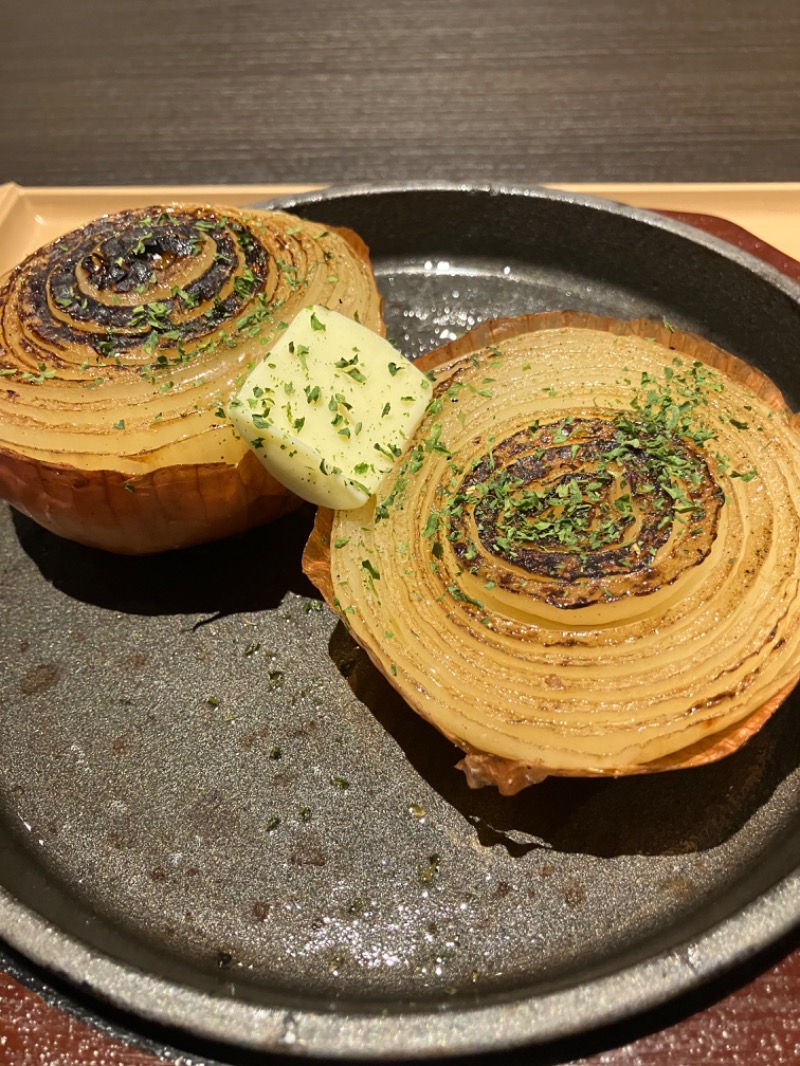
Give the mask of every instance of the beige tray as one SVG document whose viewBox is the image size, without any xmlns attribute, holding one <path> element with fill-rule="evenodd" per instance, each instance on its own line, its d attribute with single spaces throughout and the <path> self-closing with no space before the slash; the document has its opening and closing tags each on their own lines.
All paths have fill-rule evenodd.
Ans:
<svg viewBox="0 0 800 1066">
<path fill-rule="evenodd" d="M 176 200 L 242 205 L 266 198 L 313 189 L 313 185 L 269 185 L 90 187 L 23 187 L 11 183 L 0 186 L 0 275 L 39 246 L 102 214 L 126 208 Z M 714 215 L 735 223 L 794 258 L 800 260 L 800 187 L 799 183 L 723 184 L 559 184 L 554 187 L 589 193 L 632 205 L 664 210 Z"/>
</svg>

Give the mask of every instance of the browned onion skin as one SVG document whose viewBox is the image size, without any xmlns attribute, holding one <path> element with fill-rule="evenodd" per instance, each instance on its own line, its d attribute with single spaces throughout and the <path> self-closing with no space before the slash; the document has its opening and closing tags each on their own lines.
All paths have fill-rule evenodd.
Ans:
<svg viewBox="0 0 800 1066">
<path fill-rule="evenodd" d="M 339 598 L 344 593 L 335 586 L 331 568 L 332 536 L 347 530 L 338 525 L 334 534 L 335 513 L 320 512 L 304 556 L 304 569 L 329 604 L 335 608 L 386 679 L 404 695 L 410 705 L 466 753 L 460 765 L 471 787 L 496 786 L 502 794 L 511 795 L 551 774 L 567 776 L 617 776 L 689 768 L 715 761 L 732 753 L 760 729 L 795 686 L 800 674 L 800 662 L 793 660 L 782 672 L 790 679 L 761 704 L 728 726 L 715 728 L 713 717 L 703 722 L 709 733 L 661 757 L 607 766 L 554 766 L 541 762 L 510 758 L 477 749 L 438 721 L 411 685 L 399 683 L 391 664 L 391 653 L 381 634 L 366 634 L 358 630 L 357 615 L 348 617 Z M 769 379 L 737 358 L 692 335 L 678 333 L 666 326 L 647 321 L 624 322 L 573 312 L 560 312 L 489 322 L 423 358 L 417 365 L 429 370 L 441 367 L 447 382 L 455 360 L 522 334 L 573 327 L 604 331 L 620 336 L 644 337 L 720 371 L 749 390 L 797 428 L 797 418 L 792 418 L 778 389 Z"/>
<path fill-rule="evenodd" d="M 298 507 L 302 502 L 272 478 L 255 456 L 247 452 L 237 464 L 189 464 L 160 468 L 137 477 L 134 483 L 127 475 L 114 471 L 103 471 L 100 475 L 37 460 L 4 451 L 0 451 L 0 488 L 4 497 L 19 511 L 53 533 L 86 546 L 123 554 L 147 554 L 205 543 L 237 534 L 274 520 Z"/>
<path fill-rule="evenodd" d="M 258 360 L 300 308 L 314 302 L 333 308 L 382 333 L 382 307 L 365 244 L 355 233 L 301 220 L 287 214 L 201 205 L 171 204 L 107 215 L 37 251 L 0 282 L 0 497 L 50 531 L 87 545 L 125 554 L 141 554 L 188 546 L 229 536 L 274 519 L 297 507 L 301 502 L 273 478 L 234 433 L 223 411 L 251 363 Z"/>
</svg>

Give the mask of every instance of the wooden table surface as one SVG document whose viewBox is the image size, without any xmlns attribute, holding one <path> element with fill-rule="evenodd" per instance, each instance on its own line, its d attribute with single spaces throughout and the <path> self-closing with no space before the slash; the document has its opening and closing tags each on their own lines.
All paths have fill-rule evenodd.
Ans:
<svg viewBox="0 0 800 1066">
<path fill-rule="evenodd" d="M 491 4 L 465 0 L 353 0 L 347 5 L 315 0 L 283 5 L 266 0 L 130 0 L 123 5 L 87 0 L 4 4 L 0 99 L 0 181 L 52 185 L 385 181 L 437 178 L 468 182 L 787 181 L 800 179 L 800 6 L 796 0 L 657 0 L 512 0 Z M 800 1061 L 800 940 L 797 933 L 702 992 L 646 1016 L 543 1051 L 536 1061 L 616 1066 L 765 1066 Z M 170 1047 L 162 1034 L 75 996 L 10 952 L 0 955 L 0 1064 L 150 1066 L 168 1055 L 185 1066 L 207 1060 L 256 1064 L 266 1059 L 195 1046 Z M 530 1061 L 531 1055 L 505 1055 L 502 1063 Z"/>
</svg>

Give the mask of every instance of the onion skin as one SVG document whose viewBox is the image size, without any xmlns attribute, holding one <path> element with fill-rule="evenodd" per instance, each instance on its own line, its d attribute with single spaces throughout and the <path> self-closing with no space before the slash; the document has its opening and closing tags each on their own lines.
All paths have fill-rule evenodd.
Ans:
<svg viewBox="0 0 800 1066">
<path fill-rule="evenodd" d="M 594 608 L 569 580 L 564 604 L 535 624 L 513 616 L 488 619 L 492 649 L 505 670 L 519 632 L 520 706 L 494 710 L 489 702 L 491 685 L 470 672 L 491 670 L 492 659 L 483 660 L 478 636 L 479 607 L 433 594 L 417 545 L 410 549 L 402 583 L 389 571 L 391 548 L 405 552 L 380 526 L 407 534 L 411 526 L 393 515 L 376 522 L 357 547 L 339 546 L 369 522 L 365 509 L 348 519 L 339 512 L 320 512 L 304 555 L 304 570 L 375 664 L 412 707 L 465 752 L 461 767 L 471 787 L 493 785 L 508 796 L 549 776 L 622 776 L 701 766 L 729 755 L 761 728 L 797 683 L 800 673 L 800 493 L 800 435 L 796 422 L 775 385 L 759 371 L 701 339 L 653 322 L 622 322 L 575 312 L 559 312 L 489 322 L 418 361 L 422 369 L 435 370 L 439 397 L 475 356 L 485 374 L 489 349 L 496 345 L 498 357 L 511 351 L 515 342 L 579 344 L 575 338 L 604 334 L 610 344 L 643 338 L 687 366 L 710 367 L 724 399 L 717 402 L 712 388 L 709 415 L 701 404 L 692 416 L 711 425 L 719 414 L 729 448 L 761 449 L 768 435 L 775 439 L 760 452 L 765 456 L 763 474 L 729 477 L 724 456 L 715 455 L 715 442 L 698 444 L 699 459 L 729 498 L 710 522 L 712 535 L 688 569 L 643 592 L 634 573 L 628 596 L 609 593 L 610 613 L 605 621 L 591 620 Z M 676 697 L 656 694 L 637 725 L 635 700 L 619 696 L 617 726 L 612 697 L 596 696 L 600 726 L 589 717 L 570 719 L 582 702 L 592 699 L 591 687 L 613 689 L 614 680 L 590 679 L 582 696 L 576 677 L 584 659 L 621 672 L 618 686 L 631 692 L 646 685 L 647 665 L 633 681 L 625 672 L 632 634 L 648 632 L 636 613 L 642 605 L 653 618 L 652 645 L 669 643 L 680 627 L 683 598 L 700 619 L 686 655 L 692 669 L 680 704 L 681 667 L 673 669 Z M 754 610 L 753 625 L 741 620 L 729 632 L 742 642 L 742 661 L 722 661 L 728 617 L 713 622 L 716 606 L 733 615 L 739 591 L 735 581 L 742 581 L 741 602 L 757 606 L 762 583 L 769 610 Z M 409 475 L 412 486 L 400 510 L 414 512 L 418 540 L 424 540 L 426 511 L 413 494 L 427 492 L 426 500 L 443 498 Z M 447 634 L 430 651 L 433 678 L 424 677 L 422 652 L 397 645 L 430 640 L 443 627 Z M 754 570 L 724 557 L 734 550 L 741 513 L 748 515 L 742 557 Z M 564 674 L 530 673 L 526 659 L 555 662 L 557 648 Z M 378 495 L 383 502 L 391 498 L 392 480 L 414 454 L 414 439 Z M 358 579 L 358 555 L 364 555 L 380 580 Z M 537 588 L 528 602 L 533 616 L 548 599 Z M 659 701 L 674 708 L 674 719 L 658 722 Z M 489 591 L 485 597 L 503 611 L 511 600 Z M 729 394 L 753 413 L 736 418 Z M 498 424 L 496 452 L 501 455 L 507 427 Z M 460 599 L 470 573 L 462 553 Z M 447 570 L 448 555 L 456 552 L 444 542 L 444 571 L 451 580 L 456 570 Z M 528 729 L 535 722 L 534 742 L 513 739 Z M 552 683 L 552 697 L 525 694 L 526 683 L 544 694 Z M 653 668 L 672 678 L 655 651 Z M 497 690 L 514 687 L 502 670 Z M 765 493 L 776 510 L 774 516 L 759 502 Z M 481 719 L 469 694 L 472 680 L 480 707 Z M 410 604 L 415 595 L 424 602 L 416 614 Z M 696 509 L 705 517 L 712 494 Z M 467 426 L 474 427 L 474 408 L 467 408 Z M 512 584 L 519 567 L 510 566 L 507 581 Z M 769 562 L 773 543 L 777 546 L 779 561 Z M 709 591 L 720 581 L 720 602 Z M 759 417 L 769 432 L 756 434 Z M 632 364 L 629 377 L 638 379 L 639 368 Z M 464 648 L 472 648 L 476 657 L 472 665 Z M 397 595 L 394 584 L 413 587 Z M 557 632 L 559 616 L 564 619 L 562 638 Z M 617 609 L 623 612 L 622 622 L 612 620 Z M 591 587 L 590 570 L 580 581 Z M 509 754 L 523 750 L 528 742 L 530 755 Z M 673 537 L 685 535 L 682 522 Z M 663 548 L 653 549 L 653 565 Z M 450 523 L 451 545 L 458 540 Z M 721 579 L 730 571 L 732 586 Z M 370 602 L 379 596 L 380 612 Z M 754 421 L 747 431 L 743 417 Z M 538 628 L 545 638 L 530 636 Z"/>
<path fill-rule="evenodd" d="M 186 547 L 228 537 L 274 520 L 296 509 L 302 502 L 271 477 L 255 456 L 247 452 L 237 464 L 190 464 L 161 468 L 133 478 L 115 471 L 85 473 L 79 469 L 0 451 L 0 483 L 4 497 L 19 511 L 53 533 L 86 546 L 128 555 L 145 554 Z"/>
<path fill-rule="evenodd" d="M 275 338 L 301 307 L 313 302 L 328 306 L 383 334 L 382 307 L 365 243 L 354 233 L 301 220 L 287 214 L 201 205 L 171 204 L 107 215 L 35 252 L 0 282 L 0 498 L 54 533 L 89 546 L 125 554 L 153 553 L 223 538 L 277 518 L 302 502 L 273 478 L 232 429 L 223 411 L 251 364 L 263 358 Z"/>
</svg>

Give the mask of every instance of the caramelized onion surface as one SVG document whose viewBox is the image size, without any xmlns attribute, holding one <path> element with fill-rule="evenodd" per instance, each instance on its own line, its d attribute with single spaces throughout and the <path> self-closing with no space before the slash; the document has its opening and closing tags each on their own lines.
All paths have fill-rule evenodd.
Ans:
<svg viewBox="0 0 800 1066">
<path fill-rule="evenodd" d="M 210 540 L 246 529 L 295 507 L 300 502 L 272 478 L 235 435 L 223 411 L 249 367 L 260 360 L 301 307 L 322 303 L 382 333 L 381 305 L 365 246 L 356 235 L 281 213 L 192 205 L 168 205 L 105 216 L 35 252 L 0 285 L 0 496 L 53 531 L 86 544 L 126 553 L 150 552 Z"/>
<path fill-rule="evenodd" d="M 572 312 L 490 322 L 425 358 L 435 372 L 435 399 L 413 439 L 374 499 L 356 512 L 321 513 L 305 554 L 305 569 L 376 664 L 412 707 L 465 750 L 463 766 L 472 785 L 492 783 L 508 794 L 550 775 L 618 775 L 696 765 L 732 752 L 768 718 L 800 676 L 800 435 L 778 390 L 765 376 L 699 338 L 648 322 L 623 323 Z"/>
</svg>

